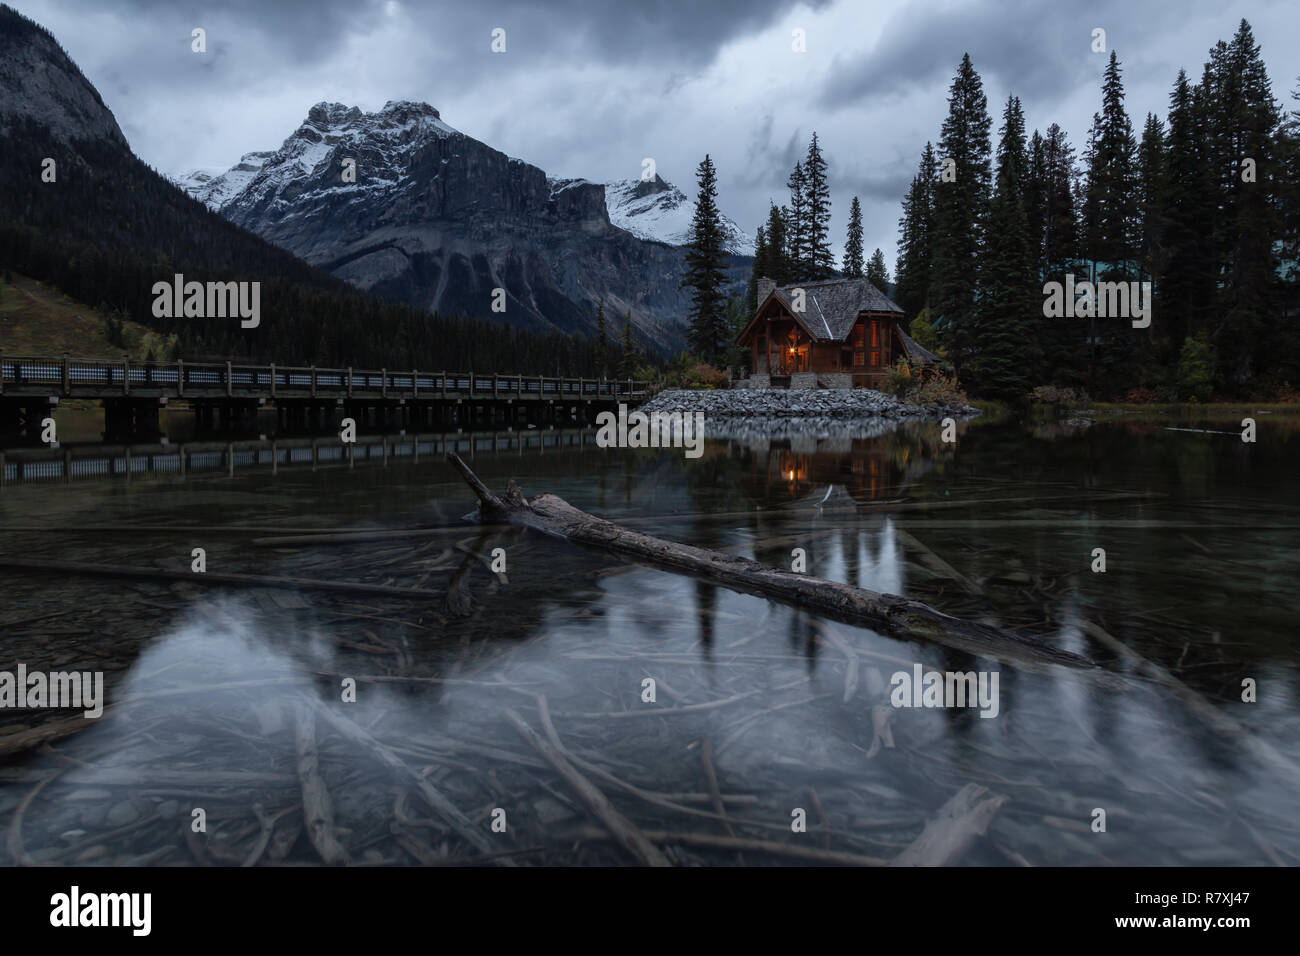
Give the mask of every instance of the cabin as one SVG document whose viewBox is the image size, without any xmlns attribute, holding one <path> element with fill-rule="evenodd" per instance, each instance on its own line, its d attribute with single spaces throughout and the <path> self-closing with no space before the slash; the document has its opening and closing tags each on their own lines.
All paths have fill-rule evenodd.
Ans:
<svg viewBox="0 0 1300 956">
<path fill-rule="evenodd" d="M 865 278 L 839 278 L 780 286 L 764 276 L 757 281 L 759 306 L 735 343 L 752 349 L 754 371 L 745 383 L 747 387 L 831 388 L 878 387 L 894 362 L 904 357 L 926 366 L 939 363 L 939 357 L 913 341 L 902 328 L 903 311 Z"/>
</svg>

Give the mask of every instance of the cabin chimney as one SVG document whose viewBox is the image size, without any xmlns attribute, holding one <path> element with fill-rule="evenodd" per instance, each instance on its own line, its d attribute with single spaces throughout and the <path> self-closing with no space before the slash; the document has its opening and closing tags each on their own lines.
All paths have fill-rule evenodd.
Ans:
<svg viewBox="0 0 1300 956">
<path fill-rule="evenodd" d="M 756 285 L 758 303 L 761 304 L 773 290 L 774 291 L 777 285 L 776 281 L 765 276 L 758 277 Z"/>
</svg>

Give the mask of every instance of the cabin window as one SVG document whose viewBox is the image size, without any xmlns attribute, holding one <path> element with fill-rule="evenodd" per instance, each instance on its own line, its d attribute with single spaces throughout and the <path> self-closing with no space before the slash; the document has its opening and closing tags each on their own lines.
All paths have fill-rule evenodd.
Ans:
<svg viewBox="0 0 1300 956">
<path fill-rule="evenodd" d="M 851 368 L 853 361 L 853 350 L 845 349 L 840 352 L 840 367 L 845 368 Z"/>
</svg>

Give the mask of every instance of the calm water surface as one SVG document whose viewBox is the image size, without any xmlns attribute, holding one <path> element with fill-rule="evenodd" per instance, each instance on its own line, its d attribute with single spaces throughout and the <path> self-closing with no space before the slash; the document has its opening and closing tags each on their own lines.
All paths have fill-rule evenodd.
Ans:
<svg viewBox="0 0 1300 956">
<path fill-rule="evenodd" d="M 0 852 L 11 862 L 287 865 L 320 861 L 302 826 L 299 750 L 313 728 L 339 839 L 354 862 L 382 865 L 483 860 L 588 864 L 632 862 L 518 723 L 561 744 L 565 759 L 678 864 L 881 862 L 899 855 L 944 804 L 970 783 L 1003 802 L 960 861 L 986 865 L 1295 864 L 1300 858 L 1295 812 L 1300 765 L 1295 608 L 1300 440 L 1295 421 L 1261 415 L 1258 442 L 1243 445 L 1231 425 L 1159 421 L 1081 424 L 966 423 L 954 449 L 933 423 L 782 440 L 712 440 L 698 461 L 674 451 L 600 450 L 583 431 L 370 438 L 349 454 L 331 439 L 186 443 L 184 422 L 173 421 L 171 446 L 93 446 L 94 420 L 68 413 L 59 428 L 72 444 L 56 452 L 9 449 L 0 494 L 2 669 L 104 671 L 112 708 L 86 729 L 37 739 L 75 711 L 0 710 Z M 811 574 L 926 601 L 948 613 L 1019 627 L 1101 663 L 1100 679 L 1061 668 L 1033 671 L 836 623 L 787 606 L 514 529 L 472 525 L 473 496 L 442 458 L 456 448 L 490 487 L 556 492 L 578 507 L 652 534 L 788 566 L 801 547 Z M 891 676 L 924 670 L 998 672 L 998 711 L 892 707 Z M 207 572 L 420 588 L 419 598 L 242 585 L 217 587 L 149 575 L 159 569 L 190 573 L 193 548 L 205 549 Z M 417 774 L 460 810 L 478 845 L 418 796 Z M 135 577 L 98 576 L 33 566 L 66 561 L 142 569 Z M 282 539 L 364 529 L 425 533 L 349 542 Z M 358 725 L 378 745 L 358 746 L 310 703 Z M 380 746 L 411 770 L 404 777 L 375 758 Z M 1105 549 L 1106 573 L 1092 572 L 1095 548 Z M 505 549 L 505 572 L 492 570 L 494 549 Z"/>
</svg>

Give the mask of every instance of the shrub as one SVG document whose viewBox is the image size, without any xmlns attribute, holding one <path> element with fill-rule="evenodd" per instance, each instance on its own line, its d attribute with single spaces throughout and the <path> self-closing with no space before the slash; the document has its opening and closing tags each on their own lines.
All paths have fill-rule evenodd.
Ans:
<svg viewBox="0 0 1300 956">
<path fill-rule="evenodd" d="M 1153 390 L 1145 386 L 1140 386 L 1131 389 L 1125 394 L 1124 402 L 1132 404 L 1155 404 L 1158 400 L 1158 396 Z"/>
<path fill-rule="evenodd" d="M 1293 386 L 1288 381 L 1284 381 L 1273 390 L 1272 401 L 1277 403 L 1290 404 L 1300 403 L 1300 390 Z"/>
<path fill-rule="evenodd" d="M 727 370 L 715 368 L 703 362 L 679 362 L 675 361 L 668 371 L 666 378 L 666 386 L 671 389 L 686 389 L 709 390 L 727 388 L 730 383 L 730 378 Z"/>
<path fill-rule="evenodd" d="M 1072 388 L 1064 388 L 1052 385 L 1041 385 L 1034 388 L 1029 395 L 1030 401 L 1034 403 L 1052 405 L 1072 405 L 1086 402 L 1086 396 Z"/>
<path fill-rule="evenodd" d="M 880 387 L 880 390 L 897 398 L 903 397 L 916 388 L 919 381 L 919 373 L 913 370 L 906 360 L 900 358 L 888 371 L 884 380 Z"/>
<path fill-rule="evenodd" d="M 1184 340 L 1178 363 L 1178 389 L 1180 397 L 1185 401 L 1201 403 L 1210 401 L 1213 395 L 1214 375 L 1217 359 L 1216 350 L 1209 343 L 1206 332 L 1202 331 Z"/>
<path fill-rule="evenodd" d="M 950 407 L 962 407 L 969 404 L 968 396 L 959 384 L 956 375 L 940 371 L 936 371 L 923 379 L 908 395 L 906 400 L 910 404 L 924 406 L 940 405 Z"/>
</svg>

